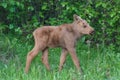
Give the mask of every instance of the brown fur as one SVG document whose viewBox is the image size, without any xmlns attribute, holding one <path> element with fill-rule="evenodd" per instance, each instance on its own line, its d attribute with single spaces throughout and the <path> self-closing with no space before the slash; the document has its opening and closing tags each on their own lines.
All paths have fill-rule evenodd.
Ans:
<svg viewBox="0 0 120 80">
<path fill-rule="evenodd" d="M 58 26 L 44 26 L 37 29 L 33 32 L 34 37 L 35 41 L 35 45 L 33 49 L 28 53 L 26 63 L 25 72 L 27 73 L 29 69 L 31 62 L 36 55 L 37 55 L 39 51 L 42 51 L 42 61 L 44 65 L 45 65 L 48 70 L 50 70 L 50 67 L 48 61 L 48 48 L 50 47 L 54 48 L 52 47 L 61 47 L 62 49 L 62 51 L 60 59 L 59 71 L 61 71 L 63 65 L 65 61 L 66 57 L 69 51 L 69 55 L 70 54 L 75 65 L 77 69 L 81 71 L 81 70 L 80 66 L 79 61 L 76 54 L 75 46 L 77 39 L 81 37 L 82 35 L 86 34 L 90 34 L 95 30 L 91 27 L 90 27 L 88 23 L 84 20 L 79 17 L 80 16 L 75 15 L 73 16 L 74 18 L 74 22 L 70 24 L 65 24 Z"/>
</svg>

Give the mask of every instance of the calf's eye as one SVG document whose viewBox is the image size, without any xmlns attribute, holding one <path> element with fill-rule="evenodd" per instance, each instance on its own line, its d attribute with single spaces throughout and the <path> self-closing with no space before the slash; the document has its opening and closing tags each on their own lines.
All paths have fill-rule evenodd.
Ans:
<svg viewBox="0 0 120 80">
<path fill-rule="evenodd" d="M 83 26 L 85 28 L 88 26 Z"/>
</svg>

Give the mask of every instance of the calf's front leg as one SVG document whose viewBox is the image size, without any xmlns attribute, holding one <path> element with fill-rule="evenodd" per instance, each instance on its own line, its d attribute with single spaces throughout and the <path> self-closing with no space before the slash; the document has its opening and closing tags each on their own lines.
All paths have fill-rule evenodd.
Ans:
<svg viewBox="0 0 120 80">
<path fill-rule="evenodd" d="M 68 49 L 70 55 L 72 59 L 74 64 L 78 70 L 82 73 L 82 70 L 81 70 L 79 61 L 77 57 L 75 48 L 73 47 L 74 48 L 70 47 Z"/>
</svg>

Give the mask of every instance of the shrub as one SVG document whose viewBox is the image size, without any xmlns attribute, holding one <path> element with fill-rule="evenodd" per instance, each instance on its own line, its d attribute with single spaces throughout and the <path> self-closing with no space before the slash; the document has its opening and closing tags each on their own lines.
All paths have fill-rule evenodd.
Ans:
<svg viewBox="0 0 120 80">
<path fill-rule="evenodd" d="M 120 23 L 119 19 L 120 15 L 120 10 L 119 12 L 120 6 L 120 1 L 118 0 L 114 1 L 110 0 L 109 1 L 105 0 L 100 0 L 102 1 L 96 0 L 85 0 L 87 1 L 81 0 L 73 0 L 69 1 L 67 0 L 53 1 L 47 0 L 49 1 L 42 0 L 38 1 L 38 0 L 31 1 L 33 0 L 2 0 L 0 3 L 0 24 L 8 25 L 1 28 L 0 27 L 0 31 L 3 31 L 4 29 L 4 33 L 7 33 L 8 31 L 11 33 L 17 33 L 17 35 L 22 35 L 27 36 L 28 34 L 28 38 L 32 38 L 30 37 L 29 37 L 32 31 L 37 27 L 44 25 L 59 25 L 63 23 L 67 23 L 72 22 L 73 14 L 77 14 L 79 15 L 90 23 L 90 25 L 94 27 L 96 31 L 93 41 L 96 43 L 104 43 L 108 45 L 111 44 L 115 44 L 113 45 L 118 46 L 120 42 L 120 35 L 119 37 L 120 29 L 119 25 Z"/>
</svg>

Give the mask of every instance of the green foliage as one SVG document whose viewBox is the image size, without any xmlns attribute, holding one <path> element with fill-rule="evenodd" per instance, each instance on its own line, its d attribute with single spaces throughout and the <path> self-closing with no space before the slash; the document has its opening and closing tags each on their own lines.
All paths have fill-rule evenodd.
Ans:
<svg viewBox="0 0 120 80">
<path fill-rule="evenodd" d="M 119 65 L 120 59 L 120 53 L 116 53 L 112 45 L 107 47 L 107 46 L 100 45 L 94 48 L 91 48 L 90 45 L 92 44 L 86 45 L 82 43 L 84 42 L 79 42 L 76 50 L 78 54 L 77 54 L 80 61 L 81 67 L 85 73 L 82 75 L 77 71 L 76 70 L 75 66 L 74 66 L 70 56 L 70 54 L 67 58 L 62 71 L 60 72 L 58 72 L 59 61 L 60 55 L 61 50 L 59 48 L 55 49 L 50 49 L 49 52 L 49 61 L 51 69 L 51 71 L 47 71 L 44 65 L 40 60 L 42 59 L 40 59 L 42 55 L 41 52 L 32 62 L 30 70 L 28 74 L 25 74 L 24 72 L 26 57 L 27 53 L 31 50 L 33 46 L 28 44 L 27 42 L 25 43 L 24 41 L 24 43 L 14 37 L 1 35 L 0 38 L 0 78 L 2 80 L 119 80 L 120 78 L 120 63 Z"/>
<path fill-rule="evenodd" d="M 96 43 L 101 43 L 103 42 L 108 45 L 108 44 L 112 44 L 111 43 L 117 46 L 120 44 L 120 25 L 119 27 L 120 21 L 119 22 L 120 14 L 120 1 L 118 0 L 114 1 L 110 0 L 109 1 L 105 0 L 85 0 L 87 1 L 79 0 L 70 0 L 72 1 L 64 0 L 55 1 L 53 0 L 47 0 L 49 1 L 43 0 L 38 1 L 36 0 L 2 0 L 0 3 L 0 24 L 5 25 L 4 27 L 0 28 L 0 31 L 3 31 L 4 29 L 4 33 L 8 32 L 8 31 L 13 33 L 14 34 L 28 36 L 28 38 L 32 38 L 30 37 L 29 37 L 32 31 L 37 27 L 44 25 L 60 25 L 60 24 L 72 22 L 73 18 L 73 14 L 77 14 L 79 15 L 90 23 L 91 26 L 95 28 L 96 32 L 94 37 L 93 40 Z"/>
<path fill-rule="evenodd" d="M 119 21 L 120 15 L 120 0 L 65 0 L 1 0 L 0 3 L 0 79 L 3 80 L 32 80 L 67 80 L 101 80 L 119 80 L 120 78 L 120 63 L 119 65 L 120 59 L 120 52 L 119 54 L 120 48 L 120 19 Z M 92 38 L 89 38 L 92 40 L 90 44 L 86 45 L 82 43 L 89 37 L 83 37 L 81 40 L 80 44 L 77 45 L 77 54 L 81 63 L 81 66 L 84 72 L 84 75 L 80 75 L 75 69 L 71 59 L 69 55 L 62 71 L 60 74 L 58 71 L 58 67 L 60 54 L 60 49 L 50 49 L 49 60 L 52 70 L 51 72 L 48 72 L 45 68 L 42 63 L 38 61 L 40 59 L 41 55 L 40 55 L 32 62 L 30 73 L 26 75 L 23 71 L 25 66 L 25 64 L 26 56 L 29 50 L 33 47 L 31 44 L 33 40 L 32 34 L 33 30 L 40 26 L 45 25 L 59 25 L 64 23 L 68 23 L 73 21 L 73 14 L 77 14 L 81 16 L 81 17 L 89 22 L 92 27 L 94 27 L 96 32 Z M 94 43 L 94 47 L 92 46 Z"/>
</svg>

